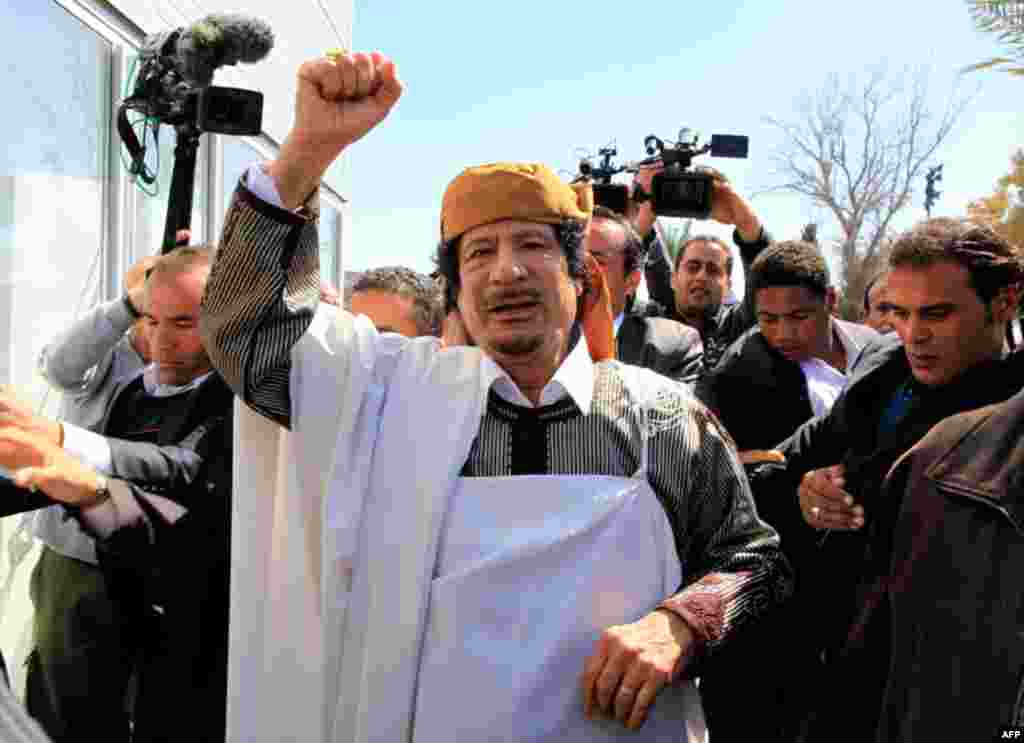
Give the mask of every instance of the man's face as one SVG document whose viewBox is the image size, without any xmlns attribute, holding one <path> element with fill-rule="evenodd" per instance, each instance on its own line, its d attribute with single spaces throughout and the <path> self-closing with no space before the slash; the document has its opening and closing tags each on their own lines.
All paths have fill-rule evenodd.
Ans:
<svg viewBox="0 0 1024 743">
<path fill-rule="evenodd" d="M 890 318 L 891 308 L 886 299 L 886 279 L 884 278 L 876 282 L 868 293 L 868 298 L 870 310 L 864 319 L 865 324 L 881 333 L 891 332 L 894 328 Z"/>
<path fill-rule="evenodd" d="M 158 363 L 158 377 L 161 384 L 182 385 L 213 369 L 203 346 L 199 329 L 200 305 L 209 271 L 205 266 L 185 270 L 160 271 L 151 275 L 147 285 L 145 309 L 152 360 Z"/>
<path fill-rule="evenodd" d="M 624 311 L 627 297 L 635 292 L 640 280 L 640 272 L 638 268 L 628 274 L 625 273 L 625 259 L 624 248 L 626 240 L 625 232 L 622 226 L 611 220 L 602 218 L 594 218 L 591 222 L 587 233 L 586 247 L 598 263 L 603 267 L 612 302 L 612 313 L 615 318 Z"/>
<path fill-rule="evenodd" d="M 556 237 L 555 229 L 550 225 L 518 220 L 505 220 L 469 229 L 461 238 L 458 247 L 458 266 L 461 284 L 458 296 L 458 305 L 467 335 L 498 362 L 519 365 L 535 360 L 546 369 L 553 364 L 556 369 L 567 348 L 570 331 L 575 319 L 577 302 L 583 288 L 568 276 L 566 258 Z"/>
<path fill-rule="evenodd" d="M 947 384 L 963 372 L 980 362 L 999 357 L 1002 351 L 1004 328 L 1016 309 L 1016 294 L 1006 294 L 989 303 L 990 313 L 969 283 L 969 273 L 965 267 L 955 262 L 942 262 L 923 267 L 900 266 L 890 270 L 887 288 L 887 300 L 892 306 L 892 322 L 903 343 L 914 376 L 922 385 L 937 386 Z"/>
<path fill-rule="evenodd" d="M 770 346 L 791 361 L 799 362 L 814 357 L 822 357 L 831 346 L 831 330 L 830 313 L 835 294 L 831 291 L 824 297 L 818 296 L 804 286 L 781 286 L 757 289 L 756 296 L 757 320 L 761 332 Z"/>
<path fill-rule="evenodd" d="M 422 334 L 417 323 L 413 299 L 382 290 L 366 290 L 352 293 L 350 308 L 352 313 L 366 315 L 380 332 L 395 332 L 407 337 L 415 337 Z"/>
<path fill-rule="evenodd" d="M 672 282 L 677 309 L 682 314 L 717 308 L 731 285 L 731 278 L 726 269 L 726 253 L 721 247 L 714 243 L 699 241 L 688 245 L 674 273 Z"/>
</svg>

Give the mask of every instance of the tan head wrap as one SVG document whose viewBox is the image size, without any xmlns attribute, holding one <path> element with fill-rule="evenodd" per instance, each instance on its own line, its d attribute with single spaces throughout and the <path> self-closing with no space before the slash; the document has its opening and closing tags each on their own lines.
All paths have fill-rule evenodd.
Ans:
<svg viewBox="0 0 1024 743">
<path fill-rule="evenodd" d="M 589 183 L 578 190 L 564 182 L 547 166 L 537 163 L 506 163 L 482 165 L 466 169 L 450 183 L 443 197 L 441 219 L 442 241 L 448 242 L 475 227 L 507 219 L 513 219 L 557 225 L 568 217 L 584 221 L 590 218 L 593 201 Z"/>
</svg>

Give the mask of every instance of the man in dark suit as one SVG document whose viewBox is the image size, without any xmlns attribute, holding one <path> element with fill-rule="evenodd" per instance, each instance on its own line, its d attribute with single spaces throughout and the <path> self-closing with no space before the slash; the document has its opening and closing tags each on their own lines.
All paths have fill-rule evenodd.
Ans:
<svg viewBox="0 0 1024 743">
<path fill-rule="evenodd" d="M 788 240 L 768 247 L 751 265 L 748 290 L 754 299 L 757 324 L 730 346 L 715 368 L 710 370 L 698 386 L 697 395 L 718 414 L 740 450 L 769 449 L 784 440 L 809 418 L 826 413 L 845 385 L 848 372 L 864 347 L 882 336 L 868 326 L 842 321 L 832 315 L 836 301 L 825 259 L 814 244 Z"/>
<path fill-rule="evenodd" d="M 116 629 L 132 639 L 125 646 L 138 648 L 138 660 L 126 653 L 123 663 L 137 663 L 138 681 L 132 741 L 144 743 L 178 740 L 222 742 L 225 722 L 230 541 L 232 392 L 212 368 L 198 330 L 200 304 L 210 270 L 209 249 L 180 248 L 157 259 L 146 281 L 144 311 L 154 363 L 133 377 L 118 384 L 107 405 L 99 434 L 64 435 L 71 427 L 42 419 L 8 401 L 0 400 L 0 462 L 17 472 L 19 485 L 33 487 L 48 497 L 7 486 L 4 490 L 0 514 L 63 502 L 97 543 L 97 554 L 121 618 Z M 85 740 L 81 724 L 58 739 Z M 92 705 L 100 725 L 115 713 Z M 111 697 L 123 697 L 123 688 L 112 690 Z"/>
<path fill-rule="evenodd" d="M 643 244 L 637 233 L 625 218 L 611 210 L 599 206 L 594 209 L 586 240 L 586 247 L 604 269 L 610 293 L 615 321 L 618 359 L 624 363 L 642 366 L 669 377 L 690 384 L 695 383 L 702 370 L 703 347 L 698 332 L 692 328 L 672 320 L 625 313 L 627 298 L 634 294 L 639 284 Z"/>
<path fill-rule="evenodd" d="M 845 386 L 848 375 L 864 346 L 882 337 L 872 329 L 832 317 L 836 299 L 824 258 L 814 244 L 789 240 L 769 246 L 751 264 L 747 292 L 753 300 L 758 323 L 730 346 L 719 362 L 698 384 L 697 395 L 717 413 L 741 451 L 772 448 L 812 417 L 826 413 Z M 783 549 L 798 575 L 798 594 L 781 613 L 726 652 L 700 686 L 712 737 L 733 740 L 745 739 L 755 732 L 759 741 L 793 741 L 806 713 L 804 688 L 812 687 L 822 670 L 804 623 L 809 620 L 805 608 L 813 605 L 799 581 L 813 557 L 817 536 L 792 506 L 792 499 L 780 495 L 775 488 L 762 487 L 756 477 L 751 478 L 758 510 L 780 532 Z M 736 678 L 755 678 L 742 670 L 751 666 L 785 668 L 790 672 L 773 676 L 770 682 L 757 676 L 757 689 L 737 690 Z M 737 699 L 743 699 L 745 715 L 735 715 Z"/>
</svg>

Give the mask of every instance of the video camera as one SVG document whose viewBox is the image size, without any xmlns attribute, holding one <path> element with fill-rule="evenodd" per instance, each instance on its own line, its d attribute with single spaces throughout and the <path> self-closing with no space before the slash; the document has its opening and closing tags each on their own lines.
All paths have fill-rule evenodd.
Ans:
<svg viewBox="0 0 1024 743">
<path fill-rule="evenodd" d="M 602 206 L 623 215 L 627 212 L 630 196 L 628 187 L 623 184 L 614 184 L 610 181 L 615 174 L 625 171 L 625 167 L 616 168 L 611 165 L 611 158 L 617 155 L 617 149 L 613 144 L 598 150 L 598 155 L 601 159 L 600 164 L 595 167 L 586 159 L 582 159 L 579 165 L 580 179 L 590 180 L 594 199 L 595 205 Z"/>
<path fill-rule="evenodd" d="M 707 153 L 714 157 L 747 158 L 749 141 L 745 135 L 712 135 L 710 143 L 699 148 L 699 135 L 686 128 L 680 130 L 679 139 L 673 146 L 666 146 L 665 142 L 650 134 L 644 142 L 648 155 L 653 157 L 644 163 L 661 161 L 665 167 L 663 172 L 655 175 L 652 180 L 652 192 L 649 196 L 655 213 L 659 216 L 705 219 L 711 214 L 713 203 L 713 176 L 692 170 L 692 159 Z"/>
<path fill-rule="evenodd" d="M 199 134 L 209 132 L 232 135 L 258 135 L 262 128 L 263 95 L 259 92 L 211 85 L 215 69 L 223 65 L 258 61 L 267 55 L 273 44 L 273 33 L 262 22 L 242 16 L 213 14 L 189 26 L 149 36 L 144 40 L 139 57 L 139 69 L 131 95 L 121 103 L 118 113 L 118 130 L 132 158 L 131 172 L 151 184 L 144 167 L 144 147 L 137 139 L 127 116 L 129 111 L 140 113 L 147 119 Z"/>
<path fill-rule="evenodd" d="M 132 92 L 118 107 L 117 129 L 130 156 L 129 172 L 149 186 L 158 176 L 146 167 L 146 131 L 153 126 L 154 140 L 160 124 L 174 126 L 177 136 L 174 168 L 163 245 L 164 252 L 173 248 L 177 230 L 189 228 L 199 137 L 206 132 L 240 136 L 261 134 L 263 95 L 259 92 L 211 85 L 215 69 L 240 62 L 254 63 L 264 58 L 273 47 L 274 39 L 271 29 L 260 21 L 235 14 L 212 14 L 191 25 L 146 37 L 140 50 L 139 67 Z M 133 127 L 140 122 L 145 126 L 141 142 Z M 128 112 L 140 113 L 143 117 L 135 122 L 129 121 Z"/>
<path fill-rule="evenodd" d="M 709 174 L 692 170 L 693 158 L 709 153 L 714 157 L 747 158 L 749 141 L 745 135 L 713 135 L 709 144 L 699 147 L 699 134 L 683 127 L 679 134 L 679 141 L 669 144 L 652 134 L 645 138 L 644 143 L 648 156 L 645 160 L 616 167 L 611 164 L 611 159 L 618 151 L 612 146 L 598 150 L 601 164 L 595 168 L 587 159 L 580 160 L 579 179 L 591 180 L 595 203 L 625 215 L 630 196 L 628 187 L 622 184 L 612 184 L 611 177 L 622 172 L 637 172 L 642 166 L 664 164 L 664 170 L 652 178 L 652 192 L 648 194 L 639 190 L 632 194 L 633 200 L 639 203 L 650 200 L 657 216 L 705 219 L 710 216 L 713 204 L 713 177 Z"/>
</svg>

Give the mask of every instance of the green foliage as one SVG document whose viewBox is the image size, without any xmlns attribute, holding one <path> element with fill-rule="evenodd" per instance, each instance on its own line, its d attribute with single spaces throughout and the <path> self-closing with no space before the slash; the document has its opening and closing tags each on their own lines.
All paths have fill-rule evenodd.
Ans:
<svg viewBox="0 0 1024 743">
<path fill-rule="evenodd" d="M 1024 0 L 966 0 L 975 27 L 980 31 L 994 36 L 1007 52 L 1009 56 L 1000 56 L 963 68 L 963 73 L 986 69 L 996 68 L 1017 76 L 1024 76 Z"/>
<path fill-rule="evenodd" d="M 682 247 L 689 238 L 692 232 L 693 220 L 668 220 L 663 218 L 658 220 L 660 229 L 665 248 L 671 259 L 673 265 L 675 265 L 676 258 Z"/>
</svg>

